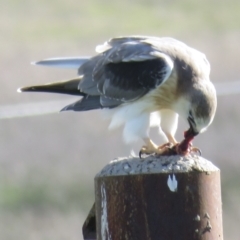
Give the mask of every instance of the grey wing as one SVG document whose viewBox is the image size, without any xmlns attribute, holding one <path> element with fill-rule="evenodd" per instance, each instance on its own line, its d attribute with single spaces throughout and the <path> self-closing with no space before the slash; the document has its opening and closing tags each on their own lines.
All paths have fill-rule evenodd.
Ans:
<svg viewBox="0 0 240 240">
<path fill-rule="evenodd" d="M 80 91 L 89 95 L 95 96 L 99 96 L 102 107 L 114 107 L 124 103 L 136 100 L 163 83 L 170 75 L 173 67 L 173 63 L 169 56 L 161 52 L 151 44 L 141 42 L 141 38 L 126 38 L 126 40 L 122 39 L 111 44 L 110 48 L 88 61 L 79 68 L 79 75 L 83 76 L 82 80 L 79 85 Z"/>
<path fill-rule="evenodd" d="M 146 40 L 154 40 L 161 41 L 161 38 L 155 37 L 143 36 L 139 36 L 135 35 L 137 36 L 120 37 L 113 38 L 106 42 L 102 45 L 98 45 L 96 48 L 96 52 L 101 53 L 111 48 L 114 48 L 121 45 L 122 44 L 126 44 L 128 42 L 144 42 Z"/>
</svg>

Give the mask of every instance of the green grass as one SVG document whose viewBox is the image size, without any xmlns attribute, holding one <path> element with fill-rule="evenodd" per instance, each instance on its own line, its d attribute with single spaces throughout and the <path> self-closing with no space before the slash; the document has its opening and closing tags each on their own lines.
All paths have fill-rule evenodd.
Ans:
<svg viewBox="0 0 240 240">
<path fill-rule="evenodd" d="M 48 39 L 55 40 L 69 40 L 79 38 L 85 40 L 100 36 L 111 36 L 131 34 L 141 34 L 168 35 L 200 34 L 204 31 L 219 32 L 238 30 L 240 26 L 240 2 L 236 0 L 228 1 L 192 1 L 188 0 L 178 1 L 126 1 L 92 1 L 78 2 L 73 0 L 69 1 L 42 1 L 37 5 L 28 0 L 23 1 L 11 0 L 3 13 L 8 19 L 12 26 L 12 33 L 11 37 L 20 41 L 25 41 L 30 39 L 37 42 Z M 14 21 L 11 15 L 16 14 L 20 15 L 22 21 Z M 10 10 L 12 13 L 7 14 Z"/>
<path fill-rule="evenodd" d="M 0 191 L 1 195 L 0 200 L 0 210 L 5 211 L 13 211 L 11 212 L 25 211 L 26 209 L 30 209 L 36 211 L 42 211 L 50 209 L 54 209 L 62 212 L 69 211 L 72 209 L 80 209 L 84 212 L 86 212 L 90 209 L 90 205 L 94 203 L 93 202 L 94 197 L 92 188 L 87 188 L 78 183 L 74 183 L 68 184 L 64 186 L 51 186 L 47 183 L 43 184 L 30 184 L 30 183 L 22 186 L 18 186 L 14 185 L 6 184 L 0 187 Z"/>
</svg>

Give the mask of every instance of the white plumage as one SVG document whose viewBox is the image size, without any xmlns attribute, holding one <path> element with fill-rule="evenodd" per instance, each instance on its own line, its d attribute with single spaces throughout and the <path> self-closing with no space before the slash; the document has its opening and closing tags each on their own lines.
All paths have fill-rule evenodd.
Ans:
<svg viewBox="0 0 240 240">
<path fill-rule="evenodd" d="M 111 120 L 109 128 L 111 129 L 124 126 L 123 134 L 124 140 L 128 143 L 141 139 L 146 143 L 140 151 L 147 154 L 154 153 L 162 154 L 166 147 L 159 147 L 150 140 L 149 129 L 152 125 L 158 125 L 162 133 L 169 143 L 175 145 L 175 150 L 179 153 L 186 154 L 194 136 L 205 130 L 211 123 L 214 117 L 217 105 L 215 88 L 209 79 L 210 65 L 204 54 L 192 48 L 181 42 L 171 38 L 162 38 L 139 36 L 126 37 L 114 38 L 96 48 L 98 54 L 93 57 L 58 59 L 48 59 L 35 63 L 49 66 L 72 67 L 79 65 L 78 73 L 80 77 L 67 81 L 38 86 L 33 86 L 19 89 L 23 91 L 37 91 L 62 93 L 83 96 L 80 100 L 67 106 L 63 110 L 85 111 L 94 109 L 105 108 L 104 112 Z M 178 114 L 188 122 L 190 127 L 185 133 L 183 142 L 178 144 L 174 137 L 177 128 Z"/>
</svg>

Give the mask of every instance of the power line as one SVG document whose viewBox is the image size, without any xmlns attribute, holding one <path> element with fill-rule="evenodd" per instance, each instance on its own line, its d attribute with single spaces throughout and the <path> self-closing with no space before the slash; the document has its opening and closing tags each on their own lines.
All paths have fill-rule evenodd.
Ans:
<svg viewBox="0 0 240 240">
<path fill-rule="evenodd" d="M 16 118 L 32 116 L 50 114 L 57 113 L 65 106 L 70 103 L 71 103 L 71 99 L 69 100 L 63 100 L 45 101 L 28 103 L 18 104 L 6 105 L 0 106 L 0 119 L 5 119 Z"/>
<path fill-rule="evenodd" d="M 240 81 L 233 81 L 229 82 L 226 82 L 213 84 L 215 85 L 217 91 L 217 95 L 219 96 L 230 95 L 239 94 L 240 92 Z"/>
</svg>

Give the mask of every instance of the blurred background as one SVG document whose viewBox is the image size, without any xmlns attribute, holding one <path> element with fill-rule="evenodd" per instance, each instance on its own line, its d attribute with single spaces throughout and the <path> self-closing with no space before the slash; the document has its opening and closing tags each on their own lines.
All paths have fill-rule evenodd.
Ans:
<svg viewBox="0 0 240 240">
<path fill-rule="evenodd" d="M 135 34 L 174 37 L 207 54 L 212 67 L 211 78 L 214 83 L 227 82 L 240 80 L 240 0 L 207 0 L 203 1 L 191 0 L 171 0 L 167 1 L 151 0 L 104 0 L 90 0 L 86 1 L 68 0 L 0 0 L 0 79 L 1 83 L 0 106 L 0 116 L 4 114 L 4 106 L 13 106 L 17 109 L 28 103 L 37 103 L 45 101 L 59 102 L 59 111 L 65 104 L 73 102 L 77 98 L 51 94 L 17 94 L 16 89 L 21 86 L 39 84 L 76 77 L 76 71 L 32 66 L 29 62 L 51 57 L 60 57 L 86 55 L 93 55 L 95 47 L 112 37 Z M 128 156 L 132 148 L 122 142 L 121 130 L 111 132 L 107 131 L 108 121 L 104 121 L 100 112 L 96 111 L 83 113 L 66 112 L 59 114 L 56 110 L 54 114 L 20 118 L 0 119 L 0 239 L 7 240 L 23 239 L 28 240 L 82 239 L 82 225 L 94 201 L 94 175 L 112 159 L 119 156 Z M 196 138 L 194 145 L 200 147 L 204 157 L 210 160 L 221 169 L 224 231 L 225 240 L 239 239 L 240 206 L 240 162 L 239 151 L 240 94 L 219 96 L 217 113 L 213 123 L 207 132 Z M 155 141 L 161 144 L 162 140 L 157 135 L 157 128 L 151 132 Z M 177 136 L 180 141 L 186 124 L 181 123 Z M 137 150 L 141 143 L 137 143 L 133 148 Z M 60 101 L 65 101 L 63 106 Z"/>
</svg>

